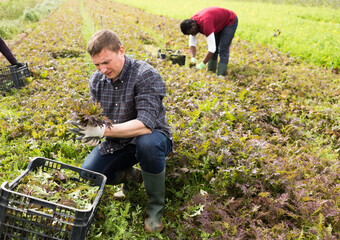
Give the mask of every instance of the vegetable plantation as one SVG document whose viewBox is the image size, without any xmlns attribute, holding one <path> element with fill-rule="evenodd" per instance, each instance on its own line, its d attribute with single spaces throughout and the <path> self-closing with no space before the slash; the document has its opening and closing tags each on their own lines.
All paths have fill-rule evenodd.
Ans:
<svg viewBox="0 0 340 240">
<path fill-rule="evenodd" d="M 147 0 L 117 0 L 117 1 L 135 6 L 153 14 L 161 15 L 183 20 L 192 17 L 197 11 L 209 6 L 217 6 L 229 9 L 235 12 L 239 19 L 239 23 L 236 33 L 241 39 L 246 39 L 252 42 L 256 42 L 276 49 L 301 59 L 307 62 L 332 69 L 339 69 L 340 65 L 339 58 L 340 60 L 340 26 L 339 1 L 329 0 L 317 1 L 309 0 L 285 0 L 281 1 L 271 0 L 236 1 L 230 0 L 188 0 L 184 2 L 180 0 L 167 1 Z M 180 9 L 173 6 L 181 6 Z"/>
<path fill-rule="evenodd" d="M 79 106 L 81 100 L 89 100 L 88 79 L 94 68 L 85 50 L 88 39 L 97 30 L 104 28 L 111 29 L 118 33 L 128 55 L 146 61 L 159 71 L 167 86 L 167 96 L 165 100 L 168 121 L 174 136 L 173 150 L 167 159 L 166 180 L 166 204 L 164 212 L 165 230 L 161 233 L 147 234 L 144 230 L 144 211 L 147 201 L 143 185 L 122 201 L 114 200 L 113 195 L 118 189 L 112 186 L 106 186 L 88 239 L 330 239 L 340 239 L 340 105 L 340 79 L 338 74 L 323 67 L 308 64 L 287 54 L 236 37 L 232 44 L 227 77 L 219 77 L 204 71 L 197 71 L 186 66 L 180 66 L 157 58 L 155 52 L 159 48 L 169 48 L 182 51 L 187 54 L 187 37 L 181 34 L 179 27 L 180 20 L 159 15 L 153 15 L 143 10 L 110 0 L 65 0 L 60 7 L 41 20 L 20 45 L 12 48 L 20 62 L 28 62 L 34 76 L 26 79 L 26 87 L 0 94 L 0 183 L 12 181 L 23 171 L 32 157 L 44 157 L 79 167 L 92 148 L 76 140 L 74 134 L 69 132 L 74 106 Z M 198 44 L 198 58 L 203 58 L 206 48 L 205 44 Z M 200 42 L 204 42 L 203 37 L 198 36 Z"/>
</svg>

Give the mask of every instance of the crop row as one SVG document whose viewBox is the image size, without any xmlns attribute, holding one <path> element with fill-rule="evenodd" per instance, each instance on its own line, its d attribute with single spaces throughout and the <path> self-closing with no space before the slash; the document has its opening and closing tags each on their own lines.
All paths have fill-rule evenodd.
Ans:
<svg viewBox="0 0 340 240">
<path fill-rule="evenodd" d="M 65 132 L 72 114 L 72 105 L 88 96 L 87 82 L 91 69 L 85 53 L 85 42 L 82 35 L 84 18 L 92 22 L 95 29 L 105 28 L 112 29 L 118 33 L 128 54 L 152 64 L 161 74 L 167 85 L 168 93 L 165 103 L 168 110 L 167 118 L 174 134 L 174 149 L 167 161 L 167 203 L 165 211 L 166 237 L 172 239 L 195 237 L 241 239 L 297 238 L 301 235 L 309 239 L 325 238 L 332 239 L 339 235 L 339 165 L 338 161 L 339 141 L 339 85 L 333 74 L 308 65 L 287 55 L 236 39 L 233 43 L 228 76 L 222 77 L 176 65 L 157 59 L 153 51 L 161 48 L 186 49 L 188 40 L 178 32 L 178 21 L 164 16 L 155 16 L 138 9 L 107 0 L 93 1 L 69 1 L 43 21 L 15 51 L 22 53 L 20 60 L 26 60 L 34 71 L 34 76 L 24 89 L 5 95 L 0 101 L 0 142 L 0 181 L 10 181 L 26 166 L 30 157 L 41 156 L 76 165 L 80 164 L 91 148 L 74 140 L 74 135 Z M 118 203 L 112 200 L 110 195 L 112 188 L 108 187 L 101 207 L 91 237 L 99 236 L 108 238 L 114 234 L 118 240 L 133 236 L 144 236 L 139 226 L 142 221 L 143 214 L 135 215 L 139 208 L 132 210 L 126 202 Z M 136 206 L 141 207 L 145 202 L 145 196 L 137 200 L 129 199 Z"/>
<path fill-rule="evenodd" d="M 86 64 L 83 58 L 84 54 L 83 48 L 84 44 L 81 33 L 81 16 L 75 13 L 77 4 L 73 3 L 72 7 L 63 6 L 67 10 L 54 12 L 35 29 L 15 51 L 21 54 L 19 60 L 28 62 L 34 76 L 29 82 L 27 87 L 5 97 L 1 98 L 2 111 L 0 132 L 1 136 L 1 181 L 13 179 L 13 175 L 8 173 L 17 174 L 27 163 L 30 157 L 40 155 L 51 157 L 51 154 L 63 154 L 61 148 L 74 148 L 73 143 L 63 142 L 66 138 L 65 129 L 73 99 L 80 98 L 78 88 L 82 89 L 87 87 L 87 75 Z M 74 152 L 72 157 L 78 158 Z M 67 5 L 72 5 L 71 0 Z M 70 59 L 70 55 L 76 56 Z"/>
</svg>

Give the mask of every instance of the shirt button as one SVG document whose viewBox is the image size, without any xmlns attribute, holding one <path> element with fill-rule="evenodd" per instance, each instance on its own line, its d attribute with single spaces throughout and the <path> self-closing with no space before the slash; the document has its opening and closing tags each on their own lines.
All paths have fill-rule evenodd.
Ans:
<svg viewBox="0 0 340 240">
<path fill-rule="evenodd" d="M 116 91 L 118 88 L 119 87 L 115 87 Z"/>
<path fill-rule="evenodd" d="M 116 106 L 118 106 L 117 102 L 115 105 Z"/>
</svg>

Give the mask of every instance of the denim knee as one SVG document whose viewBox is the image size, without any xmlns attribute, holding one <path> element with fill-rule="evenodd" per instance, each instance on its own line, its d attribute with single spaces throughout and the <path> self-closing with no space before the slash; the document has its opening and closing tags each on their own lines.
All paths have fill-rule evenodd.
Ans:
<svg viewBox="0 0 340 240">
<path fill-rule="evenodd" d="M 136 157 L 143 171 L 150 173 L 157 174 L 161 173 L 165 168 L 165 159 L 171 149 L 171 143 L 169 139 L 164 135 L 159 132 L 155 131 L 151 134 L 143 135 L 137 138 L 136 149 Z"/>
</svg>

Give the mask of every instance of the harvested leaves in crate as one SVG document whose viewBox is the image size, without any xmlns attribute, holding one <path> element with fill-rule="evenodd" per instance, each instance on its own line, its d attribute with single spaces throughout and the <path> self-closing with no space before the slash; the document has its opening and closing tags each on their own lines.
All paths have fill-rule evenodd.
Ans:
<svg viewBox="0 0 340 240">
<path fill-rule="evenodd" d="M 14 191 L 48 201 L 53 203 L 57 203 L 78 209 L 87 209 L 92 206 L 93 201 L 97 195 L 99 188 L 98 186 L 90 186 L 90 182 L 82 182 L 76 181 L 77 177 L 75 174 L 79 174 L 73 171 L 66 169 L 57 170 L 55 169 L 44 172 L 40 166 L 37 170 L 29 172 L 26 176 L 24 176 Z"/>
</svg>

